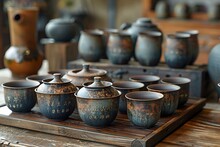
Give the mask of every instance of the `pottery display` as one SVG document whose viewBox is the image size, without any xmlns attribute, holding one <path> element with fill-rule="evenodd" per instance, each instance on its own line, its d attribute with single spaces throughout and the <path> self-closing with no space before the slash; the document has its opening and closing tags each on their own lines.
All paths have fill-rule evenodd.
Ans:
<svg viewBox="0 0 220 147">
<path fill-rule="evenodd" d="M 127 114 L 130 121 L 135 125 L 140 127 L 149 128 L 153 127 L 158 121 L 160 118 L 162 105 L 163 99 L 163 94 L 157 92 L 141 91 L 137 91 L 135 92 L 131 92 L 126 94 L 125 96 L 127 100 Z"/>
<path fill-rule="evenodd" d="M 97 62 L 101 59 L 103 55 L 105 50 L 104 41 L 104 36 L 103 38 L 104 32 L 100 30 L 83 30 L 85 31 L 81 31 L 81 34 L 79 39 L 78 48 L 79 55 L 84 61 L 93 62 Z"/>
<path fill-rule="evenodd" d="M 68 118 L 73 112 L 75 108 L 76 103 L 76 99 L 74 94 L 77 90 L 77 88 L 72 84 L 70 80 L 65 79 L 61 78 L 61 73 L 56 73 L 58 74 L 54 74 L 54 78 L 52 79 L 47 79 L 43 80 L 43 82 L 39 87 L 34 90 L 37 94 L 37 99 L 40 111 L 43 115 L 50 119 L 60 120 L 64 120 Z"/>
<path fill-rule="evenodd" d="M 148 66 L 157 66 L 160 61 L 162 50 L 162 33 L 157 31 L 146 31 L 144 32 L 140 32 L 137 39 L 135 49 L 135 56 L 137 60 L 141 65 Z"/>
<path fill-rule="evenodd" d="M 167 83 L 174 84 L 180 86 L 179 97 L 178 107 L 180 107 L 184 105 L 188 100 L 190 91 L 190 84 L 191 80 L 187 78 L 183 77 L 166 77 L 168 78 L 163 78 L 161 81 L 161 83 Z"/>
<path fill-rule="evenodd" d="M 52 38 L 57 42 L 68 42 L 75 38 L 79 37 L 81 28 L 80 27 L 73 18 L 69 19 L 65 18 L 56 18 L 51 20 L 47 23 L 47 24 L 45 28 L 45 32 L 47 36 L 47 37 Z"/>
<path fill-rule="evenodd" d="M 179 93 L 180 87 L 176 85 L 170 84 L 154 84 L 147 86 L 147 89 L 150 91 L 154 92 L 158 92 L 164 95 L 162 107 L 161 114 L 163 116 L 168 116 L 174 113 L 175 113 L 176 109 L 178 108 L 179 98 Z"/>
<path fill-rule="evenodd" d="M 90 81 L 93 81 L 94 77 L 97 76 L 102 77 L 100 78 L 104 81 L 107 81 L 112 82 L 111 78 L 109 76 L 108 78 L 107 72 L 106 70 L 90 68 L 90 65 L 88 64 L 83 64 L 82 67 L 82 69 L 79 69 L 71 70 L 62 77 L 70 80 L 71 80 L 72 83 L 76 86 L 80 88 L 83 87 L 83 83 Z"/>
<path fill-rule="evenodd" d="M 143 89 L 143 88 L 147 89 L 146 88 L 145 86 L 144 88 L 144 84 L 139 82 L 125 81 L 117 81 L 115 82 L 114 82 L 112 86 L 116 89 L 120 91 L 121 93 L 119 104 L 119 111 L 122 113 L 126 114 L 127 112 L 127 104 L 125 96 L 127 93 L 135 91 L 139 91 Z"/>
<path fill-rule="evenodd" d="M 185 68 L 189 62 L 190 58 L 189 53 L 189 45 L 190 45 L 189 41 L 190 35 L 188 34 L 180 34 L 176 33 L 178 34 L 168 34 L 166 40 L 167 43 L 166 46 L 164 55 L 166 64 L 170 67 L 173 68 Z"/>
<path fill-rule="evenodd" d="M 5 102 L 7 107 L 14 112 L 30 112 L 31 110 L 35 105 L 37 101 L 36 93 L 35 93 L 34 89 L 38 87 L 40 84 L 39 82 L 35 81 L 18 80 L 16 81 L 12 81 L 1 84 L 4 90 L 4 94 Z"/>
<path fill-rule="evenodd" d="M 93 126 L 97 126 L 102 127 L 110 125 L 115 119 L 117 115 L 119 107 L 119 98 L 121 94 L 121 93 L 112 87 L 112 83 L 110 82 L 105 81 L 101 81 L 101 77 L 94 77 L 94 82 L 87 82 L 83 84 L 84 87 L 79 90 L 75 95 L 77 100 L 78 112 L 81 119 L 87 124 Z"/>
<path fill-rule="evenodd" d="M 220 63 L 219 65 L 220 61 L 220 44 L 218 44 L 214 46 L 211 50 L 209 54 L 208 63 L 208 72 L 211 79 L 214 84 L 216 92 L 218 93 L 218 96 L 220 96 L 220 89 L 217 85 L 220 81 Z"/>
<path fill-rule="evenodd" d="M 5 52 L 4 59 L 4 65 L 12 72 L 12 76 L 16 77 L 23 78 L 30 75 L 37 74 L 38 70 L 39 70 L 42 64 L 43 57 L 37 49 L 37 25 L 38 13 L 38 9 L 34 7 L 28 8 L 15 8 L 10 7 L 8 10 L 9 25 L 10 35 L 11 47 Z"/>
</svg>

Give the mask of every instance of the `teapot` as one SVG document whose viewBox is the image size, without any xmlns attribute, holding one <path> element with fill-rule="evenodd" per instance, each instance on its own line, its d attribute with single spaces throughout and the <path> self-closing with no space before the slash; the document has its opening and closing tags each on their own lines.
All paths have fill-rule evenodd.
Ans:
<svg viewBox="0 0 220 147">
<path fill-rule="evenodd" d="M 152 22 L 150 18 L 142 17 L 144 18 L 138 18 L 135 22 L 131 24 L 132 23 L 123 23 L 120 27 L 120 29 L 126 32 L 131 35 L 133 43 L 134 47 L 135 46 L 138 34 L 141 32 L 148 31 L 148 30 L 153 31 L 158 31 L 162 33 L 160 29 Z"/>
</svg>

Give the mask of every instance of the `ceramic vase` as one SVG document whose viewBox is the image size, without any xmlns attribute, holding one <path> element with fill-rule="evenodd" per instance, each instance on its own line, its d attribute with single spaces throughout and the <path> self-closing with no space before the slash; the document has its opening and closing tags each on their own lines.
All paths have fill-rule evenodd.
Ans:
<svg viewBox="0 0 220 147">
<path fill-rule="evenodd" d="M 107 45 L 107 56 L 109 60 L 112 64 L 128 64 L 128 63 L 133 55 L 134 50 L 131 37 L 129 34 L 122 32 L 110 32 L 110 33 Z"/>
<path fill-rule="evenodd" d="M 166 39 L 166 47 L 164 57 L 165 55 L 165 61 L 168 66 L 172 68 L 185 68 L 188 63 L 190 58 L 189 53 L 189 39 L 190 35 L 188 34 L 169 34 Z"/>
<path fill-rule="evenodd" d="M 213 47 L 209 55 L 208 64 L 208 72 L 211 79 L 215 86 L 215 88 L 218 94 L 219 97 L 220 95 L 220 89 L 217 85 L 220 81 L 220 75 L 219 77 L 220 73 L 220 44 L 217 44 L 217 45 Z"/>
<path fill-rule="evenodd" d="M 141 32 L 138 37 L 136 44 L 135 50 L 135 54 L 136 58 L 141 65 L 148 66 L 155 66 L 159 63 L 161 55 L 162 49 L 161 50 L 162 40 L 162 35 L 160 32 L 152 31 L 144 31 L 146 32 Z"/>
<path fill-rule="evenodd" d="M 37 48 L 37 29 L 38 9 L 33 7 L 32 7 L 30 8 L 9 8 L 8 11 L 9 24 L 10 34 L 11 46 L 6 52 L 4 58 L 4 63 L 7 68 L 11 71 L 13 76 L 16 77 L 22 77 L 22 78 L 30 75 L 37 74 L 38 71 L 42 64 L 43 57 L 39 52 Z"/>
</svg>

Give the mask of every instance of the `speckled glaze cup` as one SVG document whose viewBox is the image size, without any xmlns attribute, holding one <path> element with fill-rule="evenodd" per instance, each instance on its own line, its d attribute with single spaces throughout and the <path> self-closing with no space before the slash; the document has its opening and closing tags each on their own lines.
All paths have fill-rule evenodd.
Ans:
<svg viewBox="0 0 220 147">
<path fill-rule="evenodd" d="M 6 105 L 8 108 L 14 112 L 30 112 L 31 110 L 35 105 L 37 101 L 36 93 L 35 93 L 34 89 L 40 85 L 40 83 L 36 81 L 19 80 L 15 81 L 12 81 L 1 84 L 4 89 L 4 94 Z"/>
<path fill-rule="evenodd" d="M 126 114 L 127 112 L 127 104 L 125 96 L 127 93 L 135 91 L 139 91 L 143 89 L 141 88 L 144 88 L 144 84 L 139 82 L 125 81 L 117 81 L 115 82 L 114 82 L 112 86 L 116 89 L 120 91 L 121 93 L 120 99 L 119 102 L 119 111 L 122 113 Z"/>
<path fill-rule="evenodd" d="M 172 114 L 175 113 L 176 110 L 178 106 L 179 98 L 179 93 L 180 87 L 176 85 L 170 84 L 153 84 L 148 86 L 147 85 L 147 89 L 150 91 L 162 93 L 164 95 L 162 108 L 161 113 L 162 116 L 167 116 Z"/>
<path fill-rule="evenodd" d="M 179 100 L 178 107 L 180 107 L 184 105 L 188 100 L 189 96 L 189 92 L 190 84 L 191 80 L 187 78 L 181 77 L 170 77 L 166 78 L 163 78 L 161 81 L 161 83 L 168 83 L 177 85 L 181 87 L 180 91 L 179 92 Z"/>
<path fill-rule="evenodd" d="M 163 99 L 163 94 L 157 92 L 141 91 L 137 91 L 135 92 L 131 92 L 126 94 L 125 96 L 127 100 L 127 114 L 130 121 L 135 125 L 140 127 L 149 128 L 153 127 L 158 121 L 160 117 Z"/>
</svg>

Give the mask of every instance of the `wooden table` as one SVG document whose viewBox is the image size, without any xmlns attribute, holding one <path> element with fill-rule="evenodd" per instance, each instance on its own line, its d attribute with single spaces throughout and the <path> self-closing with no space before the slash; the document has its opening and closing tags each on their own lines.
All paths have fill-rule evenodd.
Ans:
<svg viewBox="0 0 220 147">
<path fill-rule="evenodd" d="M 220 105 L 216 103 L 207 103 L 203 110 L 186 123 L 171 134 L 160 142 L 157 146 L 161 147 L 168 146 L 220 146 Z M 10 143 L 11 146 L 110 146 L 108 145 L 94 142 L 86 141 L 70 138 L 54 135 L 23 129 L 1 125 L 0 126 L 0 143 L 6 145 Z M 4 69 L 0 71 L 0 79 L 1 83 L 10 80 L 10 72 Z M 3 101 L 3 94 L 1 88 L 0 95 L 0 100 Z M 48 68 L 45 65 L 42 69 Z M 44 72 L 40 72 L 40 74 L 42 73 Z"/>
</svg>

